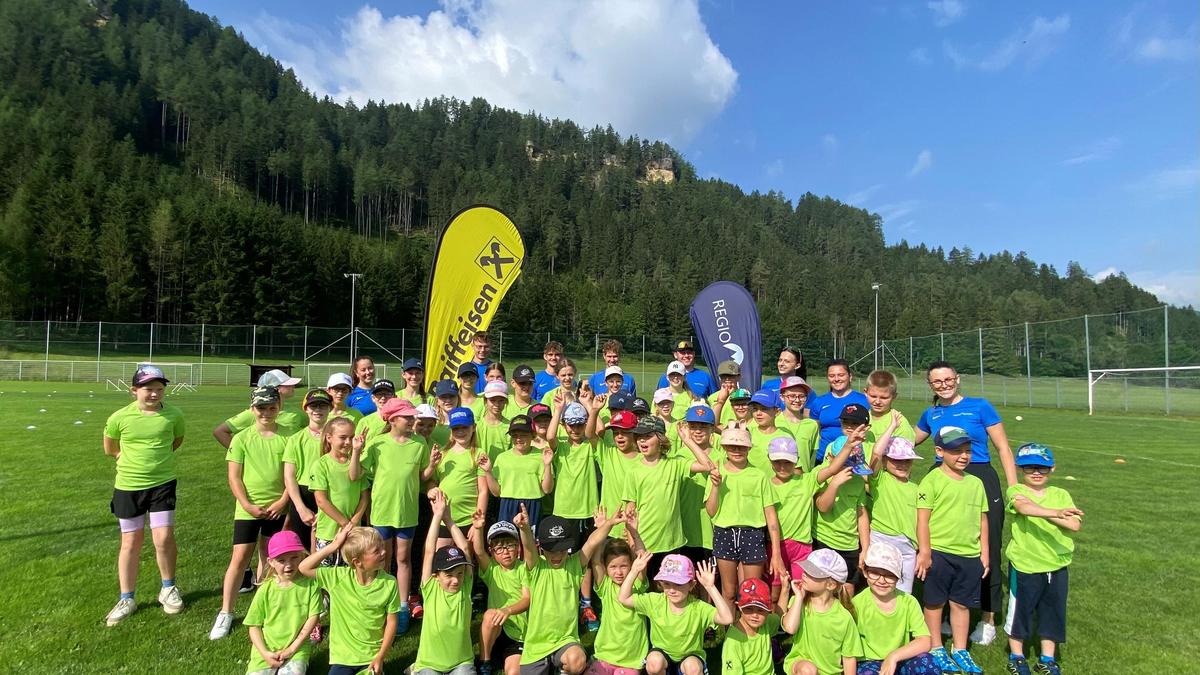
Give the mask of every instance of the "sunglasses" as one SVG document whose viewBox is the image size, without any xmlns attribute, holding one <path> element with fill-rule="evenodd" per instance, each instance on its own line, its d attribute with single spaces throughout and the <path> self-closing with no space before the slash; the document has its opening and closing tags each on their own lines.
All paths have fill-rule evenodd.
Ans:
<svg viewBox="0 0 1200 675">
<path fill-rule="evenodd" d="M 1037 466 L 1024 466 L 1020 468 L 1026 474 L 1039 474 L 1046 475 L 1051 473 L 1053 467 Z"/>
</svg>

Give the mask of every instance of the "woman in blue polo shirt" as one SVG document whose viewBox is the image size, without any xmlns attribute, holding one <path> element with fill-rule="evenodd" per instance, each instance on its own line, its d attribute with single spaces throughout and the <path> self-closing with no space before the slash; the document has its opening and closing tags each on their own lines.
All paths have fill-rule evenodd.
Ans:
<svg viewBox="0 0 1200 675">
<path fill-rule="evenodd" d="M 796 347 L 786 346 L 780 350 L 776 364 L 778 377 L 765 381 L 760 388 L 778 391 L 783 377 L 798 376 L 807 380 L 807 368 L 801 351 Z"/>
<path fill-rule="evenodd" d="M 991 462 L 988 441 L 996 448 L 1009 486 L 1017 484 L 1016 464 L 1000 416 L 990 402 L 984 399 L 966 397 L 961 394 L 959 375 L 949 362 L 939 361 L 928 366 L 927 380 L 933 393 L 933 405 L 923 413 L 914 430 L 916 443 L 920 444 L 946 427 L 959 427 L 971 437 L 971 462 L 966 471 L 983 481 L 988 502 L 989 571 L 982 581 L 981 606 L 981 621 L 971 636 L 971 641 L 986 645 L 995 639 L 995 613 L 1001 610 L 1003 595 L 1001 584 L 1000 554 L 1005 504 L 999 478 Z"/>
<path fill-rule="evenodd" d="M 346 401 L 346 405 L 359 411 L 365 416 L 375 412 L 377 407 L 370 393 L 375 380 L 375 364 L 369 356 L 359 356 L 353 362 L 351 372 L 353 388 Z"/>
<path fill-rule="evenodd" d="M 816 420 L 820 426 L 820 439 L 815 462 L 820 463 L 823 459 L 826 447 L 842 434 L 840 415 L 844 407 L 853 403 L 861 405 L 869 409 L 870 404 L 864 393 L 852 389 L 852 375 L 849 369 L 849 364 L 843 359 L 834 359 L 827 364 L 826 375 L 830 390 L 826 393 L 809 399 L 806 405 L 810 418 Z"/>
</svg>

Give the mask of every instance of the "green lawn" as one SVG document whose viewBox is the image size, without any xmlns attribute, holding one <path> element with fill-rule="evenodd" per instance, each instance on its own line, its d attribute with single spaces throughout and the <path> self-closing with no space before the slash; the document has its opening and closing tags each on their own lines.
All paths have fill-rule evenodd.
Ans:
<svg viewBox="0 0 1200 675">
<path fill-rule="evenodd" d="M 118 534 L 108 507 L 113 471 L 112 461 L 102 455 L 100 439 L 104 418 L 129 398 L 95 385 L 0 381 L 1 485 L 7 497 L 0 506 L 5 547 L 0 564 L 0 613 L 6 627 L 0 645 L 0 671 L 75 672 L 243 672 L 250 643 L 239 623 L 230 638 L 213 644 L 206 636 L 219 606 L 219 581 L 228 561 L 232 501 L 224 481 L 223 452 L 208 433 L 215 424 L 244 406 L 244 388 L 207 386 L 168 399 L 185 411 L 190 431 L 180 453 L 178 537 L 181 552 L 178 579 L 187 607 L 181 616 L 168 617 L 153 603 L 158 584 L 151 545 L 144 550 L 137 613 L 117 628 L 106 628 L 102 619 L 116 599 L 115 563 Z M 1063 650 L 1064 668 L 1073 673 L 1127 672 L 1132 673 L 1189 672 L 1200 657 L 1194 614 L 1200 603 L 1200 590 L 1188 580 L 1200 532 L 1200 506 L 1197 502 L 1200 460 L 1193 440 L 1200 430 L 1197 419 L 1107 415 L 1090 418 L 1081 412 L 1007 407 L 1002 410 L 1013 444 L 1035 439 L 1053 446 L 1060 462 L 1056 483 L 1070 490 L 1086 515 L 1073 568 L 1069 626 L 1071 641 Z M 416 641 L 412 635 L 398 639 L 389 668 L 398 673 L 414 657 Z M 972 650 L 988 672 L 1001 673 L 1005 648 L 1000 644 Z M 905 400 L 900 407 L 913 419 L 920 412 L 921 403 Z M 317 651 L 314 672 L 324 672 L 325 647 Z M 249 597 L 241 597 L 239 615 L 248 608 Z"/>
</svg>

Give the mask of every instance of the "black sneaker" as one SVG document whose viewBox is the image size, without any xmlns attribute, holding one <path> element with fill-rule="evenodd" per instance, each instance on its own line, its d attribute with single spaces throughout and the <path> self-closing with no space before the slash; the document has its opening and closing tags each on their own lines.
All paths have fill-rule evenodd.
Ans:
<svg viewBox="0 0 1200 675">
<path fill-rule="evenodd" d="M 244 573 L 242 581 L 238 591 L 240 593 L 249 593 L 254 591 L 256 586 L 254 573 L 250 569 L 246 569 Z"/>
</svg>

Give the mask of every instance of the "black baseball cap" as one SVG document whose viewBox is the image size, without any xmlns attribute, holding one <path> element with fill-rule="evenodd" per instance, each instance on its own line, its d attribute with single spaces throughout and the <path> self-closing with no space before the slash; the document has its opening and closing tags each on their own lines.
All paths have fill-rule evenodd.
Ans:
<svg viewBox="0 0 1200 675">
<path fill-rule="evenodd" d="M 559 516 L 552 515 L 542 518 L 537 527 L 536 536 L 539 547 L 545 550 L 554 552 L 563 551 L 568 551 L 574 548 L 578 535 L 576 527 L 572 522 Z"/>
<path fill-rule="evenodd" d="M 465 554 L 461 549 L 453 545 L 448 545 L 437 549 L 433 558 L 432 567 L 435 572 L 447 571 L 463 565 L 469 565 L 470 563 Z"/>
<path fill-rule="evenodd" d="M 633 430 L 633 435 L 647 435 L 652 433 L 665 434 L 666 430 L 665 423 L 661 418 L 650 415 L 643 415 L 638 418 L 637 426 Z"/>
<path fill-rule="evenodd" d="M 394 383 L 388 379 L 382 379 L 375 381 L 371 388 L 371 393 L 374 394 L 383 391 L 390 391 L 394 393 L 396 390 Z"/>
<path fill-rule="evenodd" d="M 616 393 L 611 395 L 608 400 L 608 407 L 610 411 L 629 410 L 632 402 L 632 397 L 624 389 Z"/>
<path fill-rule="evenodd" d="M 457 373 L 457 377 L 461 378 L 465 375 L 472 375 L 478 378 L 478 371 L 474 363 L 469 361 L 461 364 L 458 368 Z"/>
<path fill-rule="evenodd" d="M 530 366 L 523 364 L 516 367 L 513 372 L 512 381 L 519 383 L 530 383 L 534 381 L 535 377 L 534 372 Z"/>
<path fill-rule="evenodd" d="M 552 411 L 550 407 L 540 403 L 529 406 L 528 415 L 531 420 L 546 416 L 552 416 Z"/>
<path fill-rule="evenodd" d="M 870 420 L 868 411 L 865 407 L 859 404 L 849 404 L 844 407 L 839 416 L 840 422 L 858 425 L 867 424 Z"/>
<path fill-rule="evenodd" d="M 508 429 L 509 435 L 515 431 L 523 431 L 531 433 L 533 430 L 530 416 L 521 414 L 523 415 L 515 415 L 511 420 Z"/>
<path fill-rule="evenodd" d="M 646 415 L 650 414 L 650 407 L 646 400 L 640 397 L 634 397 L 629 405 L 629 410 L 636 415 Z"/>
</svg>

